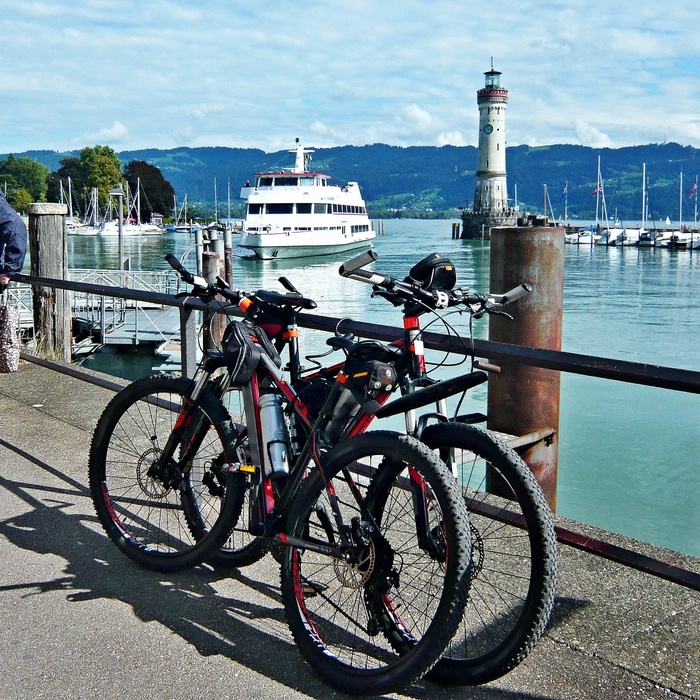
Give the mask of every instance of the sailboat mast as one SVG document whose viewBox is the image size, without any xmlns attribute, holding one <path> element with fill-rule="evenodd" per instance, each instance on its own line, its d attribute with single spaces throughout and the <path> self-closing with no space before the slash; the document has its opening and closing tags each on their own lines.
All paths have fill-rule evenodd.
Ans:
<svg viewBox="0 0 700 700">
<path fill-rule="evenodd" d="M 682 197 L 683 179 L 682 167 L 681 166 L 679 181 L 679 232 L 682 231 L 682 224 L 683 214 L 682 207 L 683 201 Z"/>
<path fill-rule="evenodd" d="M 646 174 L 645 163 L 643 163 L 642 172 L 642 214 L 641 229 L 645 229 L 646 217 Z"/>
<path fill-rule="evenodd" d="M 598 156 L 597 165 L 597 180 L 595 193 L 596 195 L 596 227 L 599 222 L 599 210 L 600 194 L 601 181 L 600 160 L 600 156 Z"/>
<path fill-rule="evenodd" d="M 216 178 L 214 178 L 214 221 L 218 223 L 218 210 L 217 191 L 217 187 Z"/>
</svg>

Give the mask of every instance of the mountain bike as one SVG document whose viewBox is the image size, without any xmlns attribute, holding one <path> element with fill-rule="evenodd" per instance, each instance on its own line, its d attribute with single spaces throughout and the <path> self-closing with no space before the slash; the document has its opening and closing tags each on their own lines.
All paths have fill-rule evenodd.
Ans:
<svg viewBox="0 0 700 700">
<path fill-rule="evenodd" d="M 231 290 L 221 278 L 212 285 L 186 271 L 172 255 L 165 258 L 193 288 L 189 295 L 210 303 L 218 295 L 246 310 L 244 319 L 229 322 L 219 350 L 205 350 L 194 379 L 155 377 L 138 380 L 114 397 L 99 420 L 91 446 L 89 472 L 91 493 L 101 525 L 124 553 L 140 563 L 162 571 L 194 565 L 222 545 L 247 500 L 244 521 L 249 535 L 283 545 L 281 588 L 287 621 L 301 653 L 322 678 L 344 692 L 375 695 L 399 690 L 431 669 L 457 629 L 469 587 L 470 531 L 466 506 L 456 483 L 437 455 L 415 438 L 387 431 L 365 432 L 372 414 L 394 387 L 392 370 L 372 361 L 342 384 L 339 373 L 321 405 L 305 402 L 281 369 L 281 357 L 263 327 L 316 306 L 285 281 L 286 294 L 265 290 L 249 293 Z M 231 392 L 242 400 L 241 414 L 227 410 L 222 402 Z M 279 327 L 272 337 L 286 343 L 294 329 Z M 346 388 L 362 410 L 347 413 Z M 345 438 L 339 442 L 334 435 L 339 425 Z"/>
<path fill-rule="evenodd" d="M 269 308 L 259 307 L 258 320 L 282 345 L 281 329 L 289 329 L 290 379 L 309 406 L 320 407 L 336 387 L 338 375 L 347 385 L 349 377 L 366 372 L 367 362 L 392 367 L 397 375 L 391 386 L 402 389 L 403 397 L 366 412 L 347 387 L 341 400 L 333 398 L 339 408 L 336 419 L 327 428 L 329 438 L 340 443 L 350 431 L 366 430 L 374 418 L 405 414 L 406 432 L 438 451 L 457 479 L 469 510 L 472 543 L 471 588 L 459 630 L 431 676 L 444 683 L 481 684 L 502 676 L 522 661 L 537 643 L 549 619 L 555 594 L 558 556 L 553 520 L 542 491 L 525 462 L 498 437 L 470 422 L 482 416 L 448 415 L 445 398 L 465 392 L 487 380 L 487 373 L 478 367 L 497 370 L 487 363 L 475 363 L 471 372 L 438 383 L 428 376 L 420 317 L 427 312 L 439 313 L 447 309 L 460 310 L 476 320 L 486 314 L 504 313 L 503 308 L 530 292 L 523 284 L 507 294 L 476 294 L 464 289 L 454 289 L 456 274 L 450 261 L 435 253 L 416 264 L 402 281 L 363 268 L 378 258 L 371 250 L 340 266 L 341 275 L 373 284 L 374 293 L 403 308 L 404 340 L 390 345 L 371 340 L 359 341 L 339 333 L 326 341 L 333 348 L 346 351 L 345 361 L 304 373 L 300 370 L 296 317 L 291 311 L 283 318 L 272 316 Z M 268 542 L 251 537 L 243 509 L 244 516 L 214 558 L 220 565 L 245 566 L 264 556 Z M 243 416 L 239 398 L 228 392 L 232 416 Z M 417 415 L 417 409 L 436 403 L 434 411 Z M 387 399 L 387 392 L 381 393 L 382 403 Z"/>
<path fill-rule="evenodd" d="M 471 423 L 484 416 L 448 415 L 446 397 L 464 392 L 488 379 L 483 369 L 498 371 L 493 365 L 472 361 L 472 372 L 440 383 L 428 377 L 420 318 L 425 312 L 445 313 L 447 309 L 457 310 L 477 319 L 487 314 L 505 314 L 503 307 L 529 293 L 529 285 L 520 285 L 506 294 L 477 294 L 456 287 L 456 272 L 451 262 L 438 254 L 431 254 L 412 267 L 404 281 L 364 268 L 378 259 L 374 251 L 368 251 L 339 267 L 341 276 L 371 284 L 374 295 L 402 307 L 404 340 L 391 346 L 371 341 L 356 342 L 342 335 L 328 342 L 352 355 L 380 358 L 395 365 L 403 396 L 376 410 L 376 418 L 405 414 L 406 431 L 438 452 L 456 477 L 469 511 L 472 546 L 469 596 L 460 627 L 431 676 L 444 683 L 479 684 L 498 678 L 519 664 L 537 643 L 549 619 L 555 595 L 558 557 L 553 519 L 543 493 L 525 462 L 504 442 L 488 431 Z M 434 401 L 436 411 L 417 416 L 417 409 Z M 465 347 L 474 347 L 471 339 Z"/>
</svg>

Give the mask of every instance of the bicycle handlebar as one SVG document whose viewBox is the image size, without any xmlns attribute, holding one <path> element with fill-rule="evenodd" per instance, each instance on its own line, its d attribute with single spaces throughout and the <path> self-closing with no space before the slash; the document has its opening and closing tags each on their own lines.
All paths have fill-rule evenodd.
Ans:
<svg viewBox="0 0 700 700">
<path fill-rule="evenodd" d="M 531 285 L 523 283 L 503 294 L 490 293 L 486 295 L 477 293 L 470 293 L 469 288 L 460 288 L 449 290 L 433 290 L 424 288 L 416 281 L 408 277 L 402 281 L 388 275 L 363 269 L 366 265 L 377 260 L 379 255 L 370 250 L 355 257 L 340 266 L 339 273 L 343 277 L 370 284 L 381 289 L 376 291 L 378 295 L 383 296 L 396 305 L 404 303 L 418 303 L 432 309 L 442 309 L 457 305 L 478 306 L 480 310 L 491 313 L 497 310 L 493 307 L 504 306 L 514 302 L 530 293 L 532 289 Z"/>
<path fill-rule="evenodd" d="M 290 292 L 287 294 L 262 289 L 255 292 L 249 292 L 231 289 L 226 281 L 218 276 L 213 284 L 208 283 L 206 279 L 198 275 L 194 275 L 186 269 L 174 255 L 168 253 L 164 258 L 168 263 L 181 277 L 184 281 L 194 287 L 192 295 L 206 299 L 212 299 L 215 295 L 219 294 L 232 303 L 240 305 L 244 310 L 257 302 L 263 305 L 274 306 L 286 306 L 310 310 L 316 308 L 316 301 L 303 297 L 285 277 L 279 279 Z M 242 300 L 248 300 L 245 304 Z"/>
</svg>

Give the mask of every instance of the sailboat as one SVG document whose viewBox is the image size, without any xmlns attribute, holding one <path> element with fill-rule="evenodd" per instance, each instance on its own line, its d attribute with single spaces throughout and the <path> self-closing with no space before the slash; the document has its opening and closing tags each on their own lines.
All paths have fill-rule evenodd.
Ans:
<svg viewBox="0 0 700 700">
<path fill-rule="evenodd" d="M 683 224 L 683 174 L 681 169 L 679 177 L 679 229 L 663 236 L 657 244 L 661 247 L 676 249 L 687 249 L 691 244 L 692 234 L 686 230 Z"/>
<path fill-rule="evenodd" d="M 86 236 L 94 236 L 98 234 L 100 226 L 100 220 L 98 198 L 98 189 L 93 186 L 91 193 L 86 212 L 85 217 L 82 223 L 73 227 L 68 228 L 67 234 Z"/>
<path fill-rule="evenodd" d="M 140 193 L 140 179 L 137 179 L 137 187 L 134 197 L 129 206 L 126 217 L 126 221 L 122 222 L 122 236 L 159 235 L 165 231 L 160 227 L 153 224 L 141 222 Z M 104 222 L 99 231 L 100 235 L 119 235 L 119 221 L 114 219 L 113 220 Z M 131 218 L 132 211 L 135 215 L 135 219 Z M 127 184 L 127 197 L 128 195 L 128 182 Z"/>
</svg>

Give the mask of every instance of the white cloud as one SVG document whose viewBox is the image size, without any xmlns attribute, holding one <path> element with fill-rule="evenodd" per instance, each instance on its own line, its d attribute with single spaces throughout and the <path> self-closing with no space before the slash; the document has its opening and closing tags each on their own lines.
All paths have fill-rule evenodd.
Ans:
<svg viewBox="0 0 700 700">
<path fill-rule="evenodd" d="M 581 144 L 597 148 L 602 148 L 613 147 L 613 142 L 607 134 L 605 134 L 595 127 L 582 121 L 578 120 L 575 123 L 575 130 Z"/>
<path fill-rule="evenodd" d="M 83 134 L 79 140 L 80 144 L 86 142 L 92 144 L 92 142 L 103 145 L 123 145 L 129 140 L 129 131 L 127 127 L 116 120 L 111 127 L 102 128 L 96 132 Z"/>
</svg>

